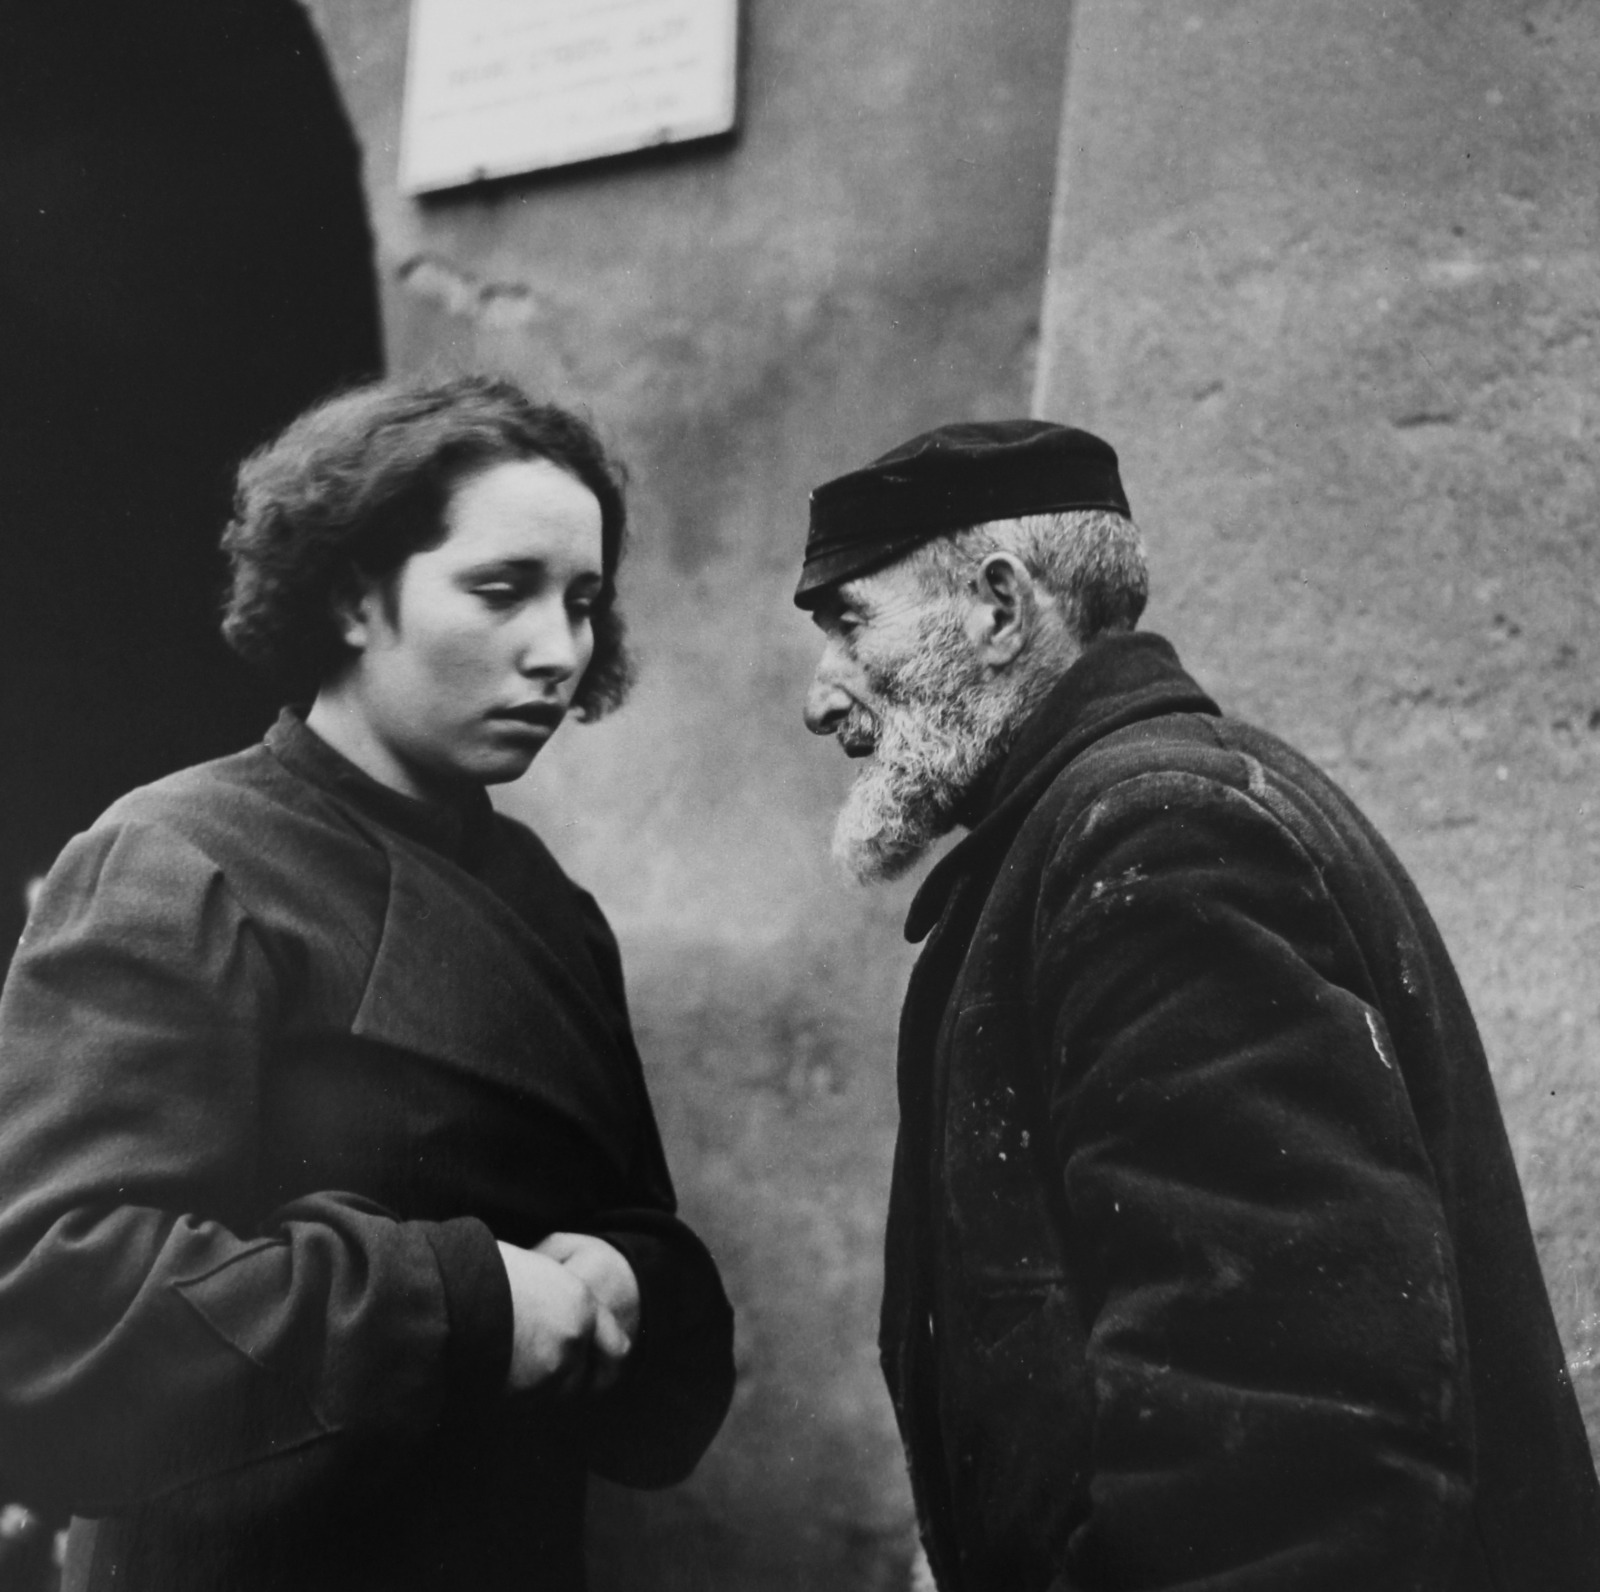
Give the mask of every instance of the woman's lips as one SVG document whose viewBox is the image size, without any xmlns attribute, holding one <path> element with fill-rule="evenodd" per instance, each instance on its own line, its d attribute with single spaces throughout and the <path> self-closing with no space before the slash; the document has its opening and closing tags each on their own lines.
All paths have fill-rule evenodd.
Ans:
<svg viewBox="0 0 1600 1592">
<path fill-rule="evenodd" d="M 565 715 L 565 709 L 555 703 L 535 702 L 496 710 L 489 716 L 501 720 L 508 720 L 551 731 L 559 726 Z"/>
</svg>

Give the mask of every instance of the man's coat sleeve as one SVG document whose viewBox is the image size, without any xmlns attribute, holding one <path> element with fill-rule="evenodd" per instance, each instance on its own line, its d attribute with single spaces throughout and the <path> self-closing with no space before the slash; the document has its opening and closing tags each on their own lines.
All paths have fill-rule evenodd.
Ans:
<svg viewBox="0 0 1600 1592">
<path fill-rule="evenodd" d="M 1086 1248 L 1094 1286 L 1088 1365 L 1094 1400 L 1092 1512 L 1071 1537 L 1058 1586 L 1064 1592 L 1133 1585 L 1165 1592 L 1281 1592 L 1282 1587 L 1418 1590 L 1449 1584 L 1472 1487 L 1472 1414 L 1454 1264 L 1438 1193 L 1381 1012 L 1362 998 L 1360 954 L 1314 863 L 1285 826 L 1247 793 L 1182 772 L 1126 779 L 1062 825 L 1039 902 L 1034 1000 L 1050 1088 L 1050 1119 L 1071 1219 Z"/>
</svg>

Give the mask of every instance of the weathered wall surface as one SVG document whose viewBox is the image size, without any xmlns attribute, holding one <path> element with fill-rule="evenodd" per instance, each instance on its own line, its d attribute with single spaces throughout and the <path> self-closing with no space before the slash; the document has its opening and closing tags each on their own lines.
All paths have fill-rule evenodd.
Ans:
<svg viewBox="0 0 1600 1592">
<path fill-rule="evenodd" d="M 1600 661 L 1597 457 L 1600 453 L 1600 10 L 1579 0 L 1081 0 L 1076 9 L 1038 398 L 1042 413 L 1102 429 L 1119 447 L 1132 500 L 1151 542 L 1156 593 L 1148 624 L 1167 633 L 1227 706 L 1296 740 L 1358 796 L 1412 867 L 1454 950 L 1490 1050 L 1566 1345 L 1593 1434 L 1600 1429 Z"/>
<path fill-rule="evenodd" d="M 511 371 L 538 389 L 588 403 L 633 469 L 637 538 L 623 587 L 645 670 L 635 701 L 610 724 L 565 732 L 513 798 L 603 901 L 623 939 L 638 1027 L 685 1207 L 722 1260 L 740 1313 L 743 1377 L 727 1432 L 690 1486 L 663 1500 L 602 1499 L 601 1585 L 608 1588 L 901 1588 L 911 1548 L 910 1504 L 874 1353 L 881 1225 L 894 1123 L 892 1063 L 894 1019 L 909 957 L 898 930 L 907 892 L 868 896 L 838 883 L 824 859 L 832 812 L 850 776 L 836 750 L 805 735 L 798 714 L 813 655 L 810 632 L 790 603 L 809 487 L 939 421 L 1026 412 L 1037 335 L 1069 7 L 1059 0 L 975 6 L 964 0 L 746 0 L 742 131 L 732 145 L 681 150 L 413 204 L 394 189 L 407 11 L 404 0 L 311 0 L 364 146 L 393 368 L 482 364 Z"/>
</svg>

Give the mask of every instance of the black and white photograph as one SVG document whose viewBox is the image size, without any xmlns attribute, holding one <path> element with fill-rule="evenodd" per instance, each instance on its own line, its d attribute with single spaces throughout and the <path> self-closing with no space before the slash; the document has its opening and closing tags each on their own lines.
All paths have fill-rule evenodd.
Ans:
<svg viewBox="0 0 1600 1592">
<path fill-rule="evenodd" d="M 0 0 L 0 1592 L 1595 1592 L 1600 1565 L 1600 7 L 1560 0 Z"/>
</svg>

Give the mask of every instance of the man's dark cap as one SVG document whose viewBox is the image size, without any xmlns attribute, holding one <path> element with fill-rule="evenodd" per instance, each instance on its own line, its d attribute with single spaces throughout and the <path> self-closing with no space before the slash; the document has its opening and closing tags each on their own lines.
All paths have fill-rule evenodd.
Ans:
<svg viewBox="0 0 1600 1592">
<path fill-rule="evenodd" d="M 1071 510 L 1103 510 L 1131 518 L 1113 447 L 1086 431 L 1045 421 L 1020 420 L 945 425 L 920 435 L 861 468 L 823 484 L 811 494 L 809 531 L 795 604 L 813 608 L 827 588 L 888 565 L 935 537 L 990 521 Z"/>
</svg>

